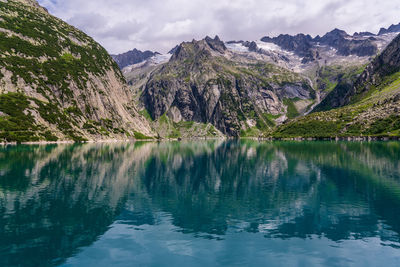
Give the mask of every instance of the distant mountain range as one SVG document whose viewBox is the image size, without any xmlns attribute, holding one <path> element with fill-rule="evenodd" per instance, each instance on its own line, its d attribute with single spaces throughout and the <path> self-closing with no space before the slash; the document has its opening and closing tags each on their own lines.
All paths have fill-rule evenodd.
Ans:
<svg viewBox="0 0 400 267">
<path fill-rule="evenodd" d="M 341 106 L 337 103 L 350 103 L 342 90 L 351 90 L 366 66 L 375 56 L 384 51 L 386 47 L 397 35 L 398 26 L 391 26 L 388 30 L 383 29 L 377 34 L 366 32 L 356 33 L 352 36 L 341 30 L 335 29 L 321 37 L 301 34 L 292 35 L 281 35 L 272 38 L 264 37 L 259 41 L 233 41 L 223 42 L 217 35 L 214 39 L 209 37 L 199 41 L 185 42 L 173 48 L 166 59 L 155 64 L 152 57 L 123 69 L 137 100 L 137 105 L 152 121 L 153 126 L 160 136 L 167 137 L 174 133 L 177 137 L 183 128 L 179 126 L 185 122 L 195 122 L 205 124 L 211 124 L 222 133 L 229 136 L 267 136 L 273 132 L 276 126 L 284 125 L 294 119 L 311 113 L 315 110 L 330 109 Z M 161 126 L 165 122 L 169 127 Z"/>
<path fill-rule="evenodd" d="M 266 42 L 273 43 L 288 51 L 292 51 L 297 55 L 304 58 L 305 61 L 311 61 L 318 57 L 318 46 L 328 46 L 337 50 L 338 55 L 347 56 L 353 55 L 361 57 L 368 56 L 375 56 L 379 50 L 379 41 L 383 35 L 400 32 L 400 24 L 390 26 L 388 29 L 382 28 L 377 35 L 367 32 L 356 33 L 352 36 L 348 34 L 343 30 L 335 29 L 321 37 L 317 35 L 314 39 L 309 35 L 299 34 L 294 36 L 288 35 L 280 35 L 274 38 L 266 37 L 261 38 L 261 41 Z"/>
<path fill-rule="evenodd" d="M 260 41 L 277 45 L 284 50 L 293 52 L 298 56 L 302 58 L 304 63 L 318 59 L 318 47 L 325 46 L 336 49 L 339 55 L 346 56 L 355 55 L 361 57 L 377 55 L 378 51 L 392 39 L 393 35 L 388 38 L 384 35 L 391 34 L 400 33 L 400 23 L 396 25 L 392 25 L 388 28 L 381 28 L 378 34 L 367 32 L 357 32 L 351 35 L 340 29 L 335 29 L 321 37 L 317 36 L 314 38 L 309 35 L 301 34 L 294 35 L 282 34 L 276 37 L 270 37 L 266 36 L 261 38 Z M 134 49 L 125 53 L 112 56 L 119 66 L 122 69 L 128 66 L 140 63 L 161 53 L 146 50 L 144 52 Z M 253 52 L 261 52 L 262 48 L 259 47 L 255 41 L 228 41 L 227 44 L 241 44 Z M 172 55 L 179 46 L 177 45 L 167 53 Z"/>
</svg>

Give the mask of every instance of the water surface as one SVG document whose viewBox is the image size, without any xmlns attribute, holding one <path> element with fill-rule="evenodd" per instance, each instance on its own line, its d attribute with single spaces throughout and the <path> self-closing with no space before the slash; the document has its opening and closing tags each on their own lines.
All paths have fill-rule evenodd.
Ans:
<svg viewBox="0 0 400 267">
<path fill-rule="evenodd" d="M 24 146 L 0 147 L 0 266 L 259 266 L 400 266 L 400 142 L 375 143 L 208 141 L 204 142 L 183 142 Z"/>
</svg>

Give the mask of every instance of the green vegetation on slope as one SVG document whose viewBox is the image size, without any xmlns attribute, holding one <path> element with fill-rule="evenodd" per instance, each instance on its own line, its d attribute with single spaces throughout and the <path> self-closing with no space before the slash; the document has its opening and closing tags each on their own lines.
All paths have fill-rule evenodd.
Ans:
<svg viewBox="0 0 400 267">
<path fill-rule="evenodd" d="M 31 9 L 18 2 L 11 1 L 7 3 L 0 2 L 0 14 L 2 14 L 2 20 L 0 20 L 0 28 L 7 29 L 8 33 L 0 32 L 0 50 L 5 56 L 0 57 L 0 67 L 3 67 L 13 73 L 12 81 L 17 82 L 18 77 L 23 78 L 27 84 L 38 84 L 41 90 L 49 91 L 49 86 L 59 86 L 66 91 L 68 85 L 65 82 L 67 76 L 79 86 L 83 87 L 88 77 L 88 73 L 104 75 L 110 66 L 114 67 L 115 72 L 119 74 L 118 68 L 116 64 L 109 56 L 105 49 L 100 46 L 92 39 L 83 33 L 77 30 L 73 27 L 54 17 L 43 13 L 35 9 Z M 48 81 L 43 81 L 43 77 L 48 77 Z M 121 75 L 120 79 L 125 79 Z"/>
<path fill-rule="evenodd" d="M 213 125 L 209 124 L 200 123 L 191 121 L 186 121 L 174 122 L 164 113 L 159 119 L 150 121 L 153 128 L 158 134 L 158 138 L 176 139 L 181 138 L 214 138 L 223 136 Z M 139 113 L 144 114 L 148 113 L 148 111 L 143 110 Z"/>
<path fill-rule="evenodd" d="M 400 73 L 396 73 L 385 78 L 381 85 L 373 88 L 361 99 L 356 103 L 340 108 L 327 111 L 313 113 L 304 117 L 298 118 L 280 126 L 274 132 L 272 136 L 278 138 L 311 137 L 316 138 L 360 136 L 377 136 L 381 137 L 392 136 L 400 136 L 400 116 L 399 112 L 400 102 Z"/>
<path fill-rule="evenodd" d="M 107 118 L 101 118 L 96 122 L 87 119 L 93 115 L 95 110 L 90 101 L 87 90 L 88 86 L 93 86 L 93 77 L 98 77 L 106 87 L 108 82 L 106 76 L 111 70 L 121 82 L 125 82 L 124 78 L 118 67 L 108 54 L 106 50 L 85 34 L 64 22 L 48 14 L 44 10 L 15 1 L 10 0 L 5 2 L 0 2 L 0 74 L 0 97 L 3 101 L 2 108 L 8 110 L 2 112 L 7 115 L 0 117 L 2 126 L 0 140 L 9 141 L 34 141 L 43 140 L 54 141 L 58 139 L 53 133 L 53 131 L 64 138 L 79 141 L 85 140 L 80 129 L 92 135 L 127 134 L 124 129 L 113 127 L 113 122 Z M 39 123 L 42 119 L 50 125 L 49 129 Z M 24 94 L 25 87 L 30 87 L 28 96 Z M 10 90 L 22 93 L 5 93 Z M 104 91 L 98 90 L 99 95 L 104 95 Z"/>
<path fill-rule="evenodd" d="M 321 67 L 318 73 L 317 85 L 318 89 L 325 93 L 329 93 L 337 86 L 339 82 L 343 82 L 345 81 L 350 82 L 354 82 L 357 77 L 362 73 L 365 68 L 365 65 L 359 66 L 350 66 L 333 65 L 329 66 L 325 66 Z"/>
<path fill-rule="evenodd" d="M 294 103 L 297 100 L 295 99 L 284 99 L 283 102 L 287 107 L 287 116 L 290 120 L 291 119 L 298 117 L 300 115 Z"/>
<path fill-rule="evenodd" d="M 72 131 L 71 120 L 54 105 L 50 103 L 45 103 L 36 99 L 27 97 L 27 96 L 21 93 L 8 93 L 0 95 L 0 112 L 2 113 L 0 116 L 0 141 L 14 142 L 37 141 L 41 140 L 52 141 L 57 141 L 58 139 L 52 132 L 39 125 L 37 125 L 32 114 L 33 106 L 38 106 L 37 110 L 42 118 L 51 124 L 55 125 L 62 130 L 64 134 L 74 141 L 85 141 L 85 139 L 81 137 L 74 131 Z"/>
</svg>

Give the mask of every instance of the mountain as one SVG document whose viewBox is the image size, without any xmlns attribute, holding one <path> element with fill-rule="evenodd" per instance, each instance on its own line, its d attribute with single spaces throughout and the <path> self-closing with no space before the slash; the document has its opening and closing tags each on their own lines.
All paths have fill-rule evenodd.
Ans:
<svg viewBox="0 0 400 267">
<path fill-rule="evenodd" d="M 280 35 L 276 37 L 264 37 L 259 41 L 230 41 L 226 43 L 228 49 L 237 54 L 262 60 L 308 77 L 312 83 L 317 95 L 317 100 L 315 106 L 327 96 L 333 89 L 337 85 L 346 81 L 353 82 L 355 76 L 360 74 L 364 67 L 394 39 L 396 35 L 395 33 L 389 33 L 378 36 L 367 32 L 355 33 L 352 37 L 344 31 L 338 29 L 334 29 L 323 36 L 318 36 L 314 38 L 309 35 L 299 34 L 293 36 L 289 35 Z"/>
<path fill-rule="evenodd" d="M 301 75 L 275 65 L 258 60 L 240 56 L 232 53 L 217 36 L 213 38 L 207 37 L 202 40 L 182 43 L 176 49 L 169 62 L 152 69 L 138 90 L 140 106 L 148 112 L 152 120 L 158 121 L 168 119 L 174 123 L 191 122 L 210 124 L 225 135 L 237 137 L 252 134 L 270 129 L 276 124 L 276 120 L 284 120 L 289 116 L 294 116 L 299 112 L 296 108 L 305 110 L 315 99 L 315 93 L 307 79 Z"/>
<path fill-rule="evenodd" d="M 396 25 L 394 25 L 392 24 L 388 29 L 384 28 L 381 28 L 378 34 L 378 35 L 382 35 L 390 33 L 399 33 L 400 31 L 400 23 Z"/>
<path fill-rule="evenodd" d="M 179 137 L 184 130 L 184 136 L 198 136 L 196 129 L 209 129 L 205 125 L 212 125 L 222 134 L 235 137 L 254 136 L 267 136 L 273 133 L 276 128 L 300 119 L 313 111 L 329 110 L 336 106 L 329 101 L 342 101 L 337 96 L 343 96 L 350 93 L 354 85 L 374 57 L 383 51 L 397 34 L 391 33 L 377 35 L 367 32 L 356 33 L 352 36 L 341 30 L 335 29 L 322 36 L 313 37 L 303 34 L 291 35 L 280 35 L 274 38 L 264 37 L 259 41 L 235 41 L 223 42 L 218 36 L 214 38 L 207 37 L 202 40 L 182 43 L 170 51 L 171 59 L 155 63 L 151 60 L 125 68 L 124 74 L 130 85 L 139 110 L 151 121 L 151 125 L 161 137 Z M 209 135 L 204 130 L 200 136 Z M 192 131 L 196 133 L 187 134 Z"/>
<path fill-rule="evenodd" d="M 122 54 L 115 55 L 111 55 L 112 57 L 116 62 L 120 68 L 121 69 L 122 69 L 130 65 L 136 64 L 144 61 L 160 53 L 155 52 L 147 51 L 143 52 L 139 50 L 135 49 L 132 50 Z"/>
<path fill-rule="evenodd" d="M 175 53 L 175 52 L 179 47 L 179 45 L 177 45 L 169 51 L 168 54 L 172 54 L 171 55 Z"/>
<path fill-rule="evenodd" d="M 321 104 L 316 107 L 315 112 L 302 118 L 298 118 L 279 127 L 274 134 L 275 137 L 329 137 L 340 136 L 344 137 L 349 136 L 377 136 L 396 137 L 400 136 L 400 41 L 400 35 L 399 35 L 369 64 L 353 83 L 338 84 Z"/>
<path fill-rule="evenodd" d="M 137 111 L 122 74 L 117 65 L 103 48 L 91 38 L 79 30 L 52 16 L 34 0 L 9 0 L 0 2 L 0 140 L 4 141 L 75 140 L 124 139 L 135 136 L 139 138 L 153 135 L 149 123 Z"/>
<path fill-rule="evenodd" d="M 268 43 L 273 43 L 279 46 L 283 49 L 285 50 L 294 52 L 297 55 L 304 58 L 311 60 L 313 59 L 312 52 L 312 44 L 313 40 L 311 36 L 309 35 L 300 34 L 293 36 L 291 36 L 286 34 L 284 35 L 280 35 L 277 37 L 272 38 L 268 37 L 264 37 L 260 39 L 262 40 L 260 41 Z"/>
<path fill-rule="evenodd" d="M 373 90 L 380 86 L 384 79 L 389 76 L 400 71 L 400 36 L 398 36 L 387 46 L 385 50 L 370 63 L 358 79 L 352 83 L 347 83 L 347 86 L 337 86 L 315 110 L 320 110 L 336 108 L 344 106 L 357 101 L 363 98 Z"/>
<path fill-rule="evenodd" d="M 338 55 L 345 56 L 355 55 L 361 57 L 375 55 L 378 51 L 377 39 L 365 34 L 357 34 L 353 36 L 348 35 L 346 32 L 338 29 L 335 29 L 321 37 L 319 36 L 312 38 L 310 35 L 298 34 L 294 36 L 288 35 L 280 35 L 277 37 L 272 38 L 268 37 L 264 37 L 260 40 L 267 43 L 273 43 L 288 51 L 291 51 L 300 57 L 304 58 L 304 62 L 312 61 L 317 59 L 319 55 L 320 46 L 327 46 L 336 50 Z"/>
<path fill-rule="evenodd" d="M 224 42 L 217 36 L 181 43 L 164 55 L 155 52 L 134 50 L 112 57 L 97 43 L 87 35 L 51 15 L 35 1 L 31 0 L 0 1 L 0 121 L 0 141 L 28 141 L 83 140 L 167 138 L 230 137 L 324 137 L 358 135 L 399 135 L 398 109 L 400 98 L 399 37 L 395 38 L 397 27 L 392 26 L 376 35 L 369 32 L 356 33 L 352 36 L 341 30 L 336 29 L 322 36 L 313 37 L 303 34 L 266 37 L 259 41 L 236 41 Z"/>
</svg>

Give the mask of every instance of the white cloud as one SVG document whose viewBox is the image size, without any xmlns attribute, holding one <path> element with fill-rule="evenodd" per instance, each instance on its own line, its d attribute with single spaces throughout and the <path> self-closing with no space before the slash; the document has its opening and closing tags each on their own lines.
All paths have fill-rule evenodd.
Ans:
<svg viewBox="0 0 400 267">
<path fill-rule="evenodd" d="M 295 34 L 301 32 L 313 35 L 322 34 L 335 28 L 340 28 L 352 33 L 356 31 L 370 31 L 377 32 L 380 27 L 387 27 L 391 24 L 400 22 L 400 17 L 397 12 L 400 8 L 400 2 L 392 0 L 383 1 L 379 0 L 327 0 L 323 1 L 309 0 L 209 0 L 93 0 L 39 0 L 51 13 L 81 29 L 93 37 L 112 53 L 119 53 L 135 48 L 145 50 L 149 49 L 165 52 L 180 42 L 190 40 L 194 38 L 199 39 L 205 36 L 218 34 L 223 40 L 254 40 L 266 35 L 276 35 L 282 33 Z"/>
<path fill-rule="evenodd" d="M 192 28 L 193 24 L 193 20 L 187 19 L 185 20 L 179 21 L 166 23 L 166 24 L 163 28 L 158 36 L 161 37 L 178 37 L 184 35 L 190 34 L 193 29 Z"/>
</svg>

